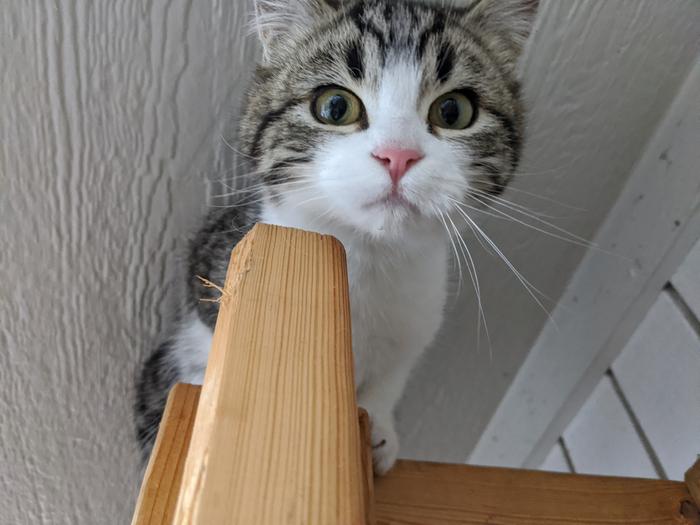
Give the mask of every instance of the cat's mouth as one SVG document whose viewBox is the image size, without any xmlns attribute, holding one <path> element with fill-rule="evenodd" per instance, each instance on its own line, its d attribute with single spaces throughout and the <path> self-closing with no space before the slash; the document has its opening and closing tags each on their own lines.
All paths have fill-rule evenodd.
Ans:
<svg viewBox="0 0 700 525">
<path fill-rule="evenodd" d="M 398 191 L 394 190 L 387 194 L 363 206 L 363 208 L 368 209 L 378 207 L 389 209 L 400 209 L 412 212 L 412 213 L 419 214 L 420 212 L 419 208 Z"/>
</svg>

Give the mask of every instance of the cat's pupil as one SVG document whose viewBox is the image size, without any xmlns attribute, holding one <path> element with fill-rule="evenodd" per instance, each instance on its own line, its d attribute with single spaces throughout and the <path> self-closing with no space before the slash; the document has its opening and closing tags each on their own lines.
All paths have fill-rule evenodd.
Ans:
<svg viewBox="0 0 700 525">
<path fill-rule="evenodd" d="M 443 101 L 440 105 L 440 113 L 442 118 L 446 124 L 451 125 L 455 124 L 459 117 L 460 113 L 459 106 L 456 100 L 452 98 L 450 98 Z"/>
<path fill-rule="evenodd" d="M 336 122 L 341 121 L 347 112 L 348 108 L 348 101 L 341 95 L 333 95 L 323 108 L 322 112 L 325 119 Z"/>
</svg>

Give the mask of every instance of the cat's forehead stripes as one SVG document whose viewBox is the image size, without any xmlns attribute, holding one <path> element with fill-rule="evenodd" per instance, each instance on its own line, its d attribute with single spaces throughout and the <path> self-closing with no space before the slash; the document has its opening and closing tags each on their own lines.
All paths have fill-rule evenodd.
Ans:
<svg viewBox="0 0 700 525">
<path fill-rule="evenodd" d="M 455 54 L 454 50 L 450 44 L 443 42 L 441 45 L 437 55 L 437 63 L 436 67 L 437 79 L 440 83 L 446 82 L 452 72 L 454 65 Z"/>
<path fill-rule="evenodd" d="M 393 61 L 412 58 L 418 63 L 424 63 L 423 73 L 426 77 L 423 83 L 425 88 L 435 82 L 442 85 L 449 79 L 458 61 L 458 48 L 453 43 L 454 33 L 460 33 L 462 40 L 469 40 L 472 46 L 477 48 L 481 46 L 478 40 L 461 31 L 458 23 L 461 10 L 440 11 L 417 4 L 368 1 L 361 1 L 339 16 L 341 25 L 343 20 L 349 20 L 354 30 L 352 34 L 360 34 L 351 43 L 346 54 L 346 65 L 353 78 L 357 80 L 365 78 L 365 73 L 369 70 L 381 70 Z M 461 53 L 469 58 L 473 53 Z M 338 34 L 334 33 L 332 38 L 337 38 Z M 363 69 L 357 67 L 362 62 Z"/>
<path fill-rule="evenodd" d="M 363 37 L 371 39 L 377 44 L 379 51 L 379 56 L 382 66 L 392 55 L 412 53 L 421 61 L 430 38 L 440 37 L 445 28 L 445 17 L 444 13 L 408 3 L 402 3 L 362 1 L 341 15 L 352 22 Z"/>
<path fill-rule="evenodd" d="M 356 80 L 362 80 L 365 76 L 363 53 L 363 47 L 360 41 L 356 40 L 350 43 L 347 48 L 345 57 L 348 70 L 353 78 Z"/>
</svg>

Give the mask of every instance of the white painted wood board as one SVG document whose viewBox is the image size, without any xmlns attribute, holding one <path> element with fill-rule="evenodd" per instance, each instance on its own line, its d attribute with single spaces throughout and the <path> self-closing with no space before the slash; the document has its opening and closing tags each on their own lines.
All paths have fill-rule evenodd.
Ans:
<svg viewBox="0 0 700 525">
<path fill-rule="evenodd" d="M 700 236 L 700 178 L 697 171 L 700 135 L 700 61 L 696 64 L 656 132 L 644 149 L 628 183 L 595 239 L 598 247 L 623 255 L 617 257 L 594 251 L 589 252 L 570 282 L 553 315 L 556 321 L 545 326 L 471 456 L 470 460 L 478 463 L 536 468 L 549 452 L 623 347 L 663 288 Z M 700 16 L 700 9 L 688 16 Z"/>
<path fill-rule="evenodd" d="M 540 465 L 539 470 L 554 472 L 571 473 L 572 471 L 566 459 L 565 452 L 560 440 L 552 449 L 542 464 Z"/>
<path fill-rule="evenodd" d="M 644 447 L 642 442 L 613 386 L 611 379 L 606 375 L 602 379 L 588 400 L 563 434 L 573 466 L 577 473 L 652 478 L 658 478 L 655 468 Z"/>
<path fill-rule="evenodd" d="M 683 263 L 672 279 L 672 283 L 683 299 L 694 314 L 696 318 L 700 318 L 700 240 L 688 255 Z"/>
<path fill-rule="evenodd" d="M 669 479 L 682 480 L 684 472 L 693 464 L 700 452 L 700 339 L 668 294 L 663 292 L 613 365 L 613 369 L 624 394 Z"/>
</svg>

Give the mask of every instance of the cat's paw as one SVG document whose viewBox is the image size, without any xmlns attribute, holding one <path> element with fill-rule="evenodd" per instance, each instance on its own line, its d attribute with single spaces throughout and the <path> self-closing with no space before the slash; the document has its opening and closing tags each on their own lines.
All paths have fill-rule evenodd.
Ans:
<svg viewBox="0 0 700 525">
<path fill-rule="evenodd" d="M 370 414 L 371 426 L 371 439 L 374 473 L 380 476 L 386 474 L 393 466 L 397 458 L 399 449 L 399 443 L 397 434 L 394 428 L 393 416 L 382 416 Z"/>
</svg>

